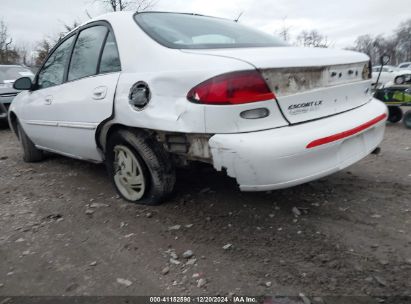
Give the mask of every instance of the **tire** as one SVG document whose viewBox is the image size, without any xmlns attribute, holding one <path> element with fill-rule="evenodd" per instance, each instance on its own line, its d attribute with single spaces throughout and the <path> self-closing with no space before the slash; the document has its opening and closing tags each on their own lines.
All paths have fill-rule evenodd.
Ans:
<svg viewBox="0 0 411 304">
<path fill-rule="evenodd" d="M 403 112 L 402 112 L 401 108 L 400 108 L 396 106 L 388 106 L 389 112 L 389 114 L 388 121 L 392 123 L 396 123 L 400 121 L 401 120 L 403 116 Z"/>
<path fill-rule="evenodd" d="M 175 180 L 175 171 L 169 156 L 162 146 L 145 132 L 127 130 L 123 129 L 112 134 L 108 140 L 106 152 L 106 165 L 111 180 L 120 196 L 126 200 L 135 203 L 146 205 L 159 205 L 171 194 L 174 188 Z"/>
<path fill-rule="evenodd" d="M 32 141 L 30 139 L 26 134 L 20 124 L 17 124 L 17 128 L 18 136 L 20 142 L 23 150 L 23 159 L 24 161 L 29 163 L 34 162 L 38 162 L 44 159 L 43 151 L 42 151 L 36 148 Z"/>
<path fill-rule="evenodd" d="M 404 114 L 403 118 L 403 122 L 406 128 L 411 129 L 411 110 L 409 110 Z"/>
<path fill-rule="evenodd" d="M 394 81 L 395 84 L 400 85 L 404 83 L 405 81 L 405 77 L 403 76 L 397 76 Z"/>
</svg>

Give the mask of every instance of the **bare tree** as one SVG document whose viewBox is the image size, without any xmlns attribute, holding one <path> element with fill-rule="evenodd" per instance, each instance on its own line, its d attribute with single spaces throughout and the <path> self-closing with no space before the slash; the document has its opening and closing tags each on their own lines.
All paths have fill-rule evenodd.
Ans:
<svg viewBox="0 0 411 304">
<path fill-rule="evenodd" d="M 51 49 L 52 49 L 52 42 L 46 38 L 45 38 L 41 41 L 40 41 L 36 49 L 36 52 L 37 54 L 35 58 L 34 62 L 36 66 L 40 66 L 43 63 Z"/>
<path fill-rule="evenodd" d="M 24 65 L 27 66 L 32 66 L 34 63 L 32 48 L 29 42 L 22 42 L 24 43 L 19 43 L 15 48 L 19 56 L 19 63 Z"/>
<path fill-rule="evenodd" d="M 357 38 L 353 46 L 348 49 L 365 53 L 370 56 L 373 64 L 380 64 L 379 60 L 382 55 L 389 55 L 391 59 L 391 64 L 395 65 L 405 61 L 411 61 L 411 18 L 401 23 L 395 32 L 391 35 L 387 37 L 380 34 L 374 37 L 370 35 L 362 35 Z"/>
<path fill-rule="evenodd" d="M 400 53 L 399 56 L 401 61 L 411 61 L 411 19 L 408 19 L 400 24 L 400 25 L 396 31 L 396 35 L 398 40 L 398 49 Z"/>
<path fill-rule="evenodd" d="M 301 45 L 305 47 L 314 47 L 325 48 L 329 47 L 329 43 L 327 37 L 321 34 L 316 30 L 307 31 L 303 30 L 297 37 L 297 45 Z"/>
<path fill-rule="evenodd" d="M 39 66 L 42 64 L 53 47 L 56 44 L 69 32 L 73 30 L 79 26 L 80 24 L 81 23 L 76 20 L 74 20 L 74 21 L 70 23 L 66 23 L 62 22 L 64 30 L 61 32 L 52 36 L 45 36 L 42 40 L 38 42 L 34 52 L 35 54 L 33 61 L 35 66 Z"/>
<path fill-rule="evenodd" d="M 81 23 L 76 20 L 75 20 L 70 23 L 63 23 L 63 26 L 64 30 L 58 34 L 58 39 L 57 37 L 56 42 L 57 42 L 62 38 L 68 33 L 77 28 Z"/>
<path fill-rule="evenodd" d="M 283 23 L 282 27 L 279 32 L 278 30 L 278 35 L 286 42 L 290 40 L 291 34 L 290 36 L 290 31 L 292 27 L 290 26 L 286 26 L 286 21 L 287 17 L 284 17 L 283 19 Z"/>
<path fill-rule="evenodd" d="M 14 63 L 18 62 L 19 58 L 19 55 L 16 49 L 12 46 L 13 40 L 9 35 L 7 26 L 3 20 L 0 20 L 0 63 L 11 64 L 9 63 Z"/>
<path fill-rule="evenodd" d="M 363 35 L 358 37 L 355 41 L 354 43 L 354 47 L 352 47 L 352 49 L 366 54 L 372 58 L 374 57 L 374 48 L 373 50 L 374 44 L 374 38 L 370 35 L 366 34 L 368 35 Z"/>
<path fill-rule="evenodd" d="M 57 34 L 57 36 L 43 38 L 37 45 L 35 53 L 36 55 L 34 61 L 36 66 L 41 65 L 54 45 L 69 32 L 73 30 L 81 24 L 76 20 L 71 23 L 63 23 L 64 31 Z M 158 0 L 93 0 L 94 3 L 101 3 L 107 7 L 111 11 L 122 11 L 127 10 L 142 11 L 147 10 L 155 6 L 158 2 Z M 91 16 L 87 10 L 86 9 L 85 13 L 89 19 Z"/>
<path fill-rule="evenodd" d="M 373 47 L 373 53 L 371 58 L 373 58 L 375 64 L 379 60 L 381 56 L 385 55 L 389 55 L 392 63 L 397 64 L 398 58 L 397 58 L 400 54 L 398 48 L 398 41 L 399 41 L 396 36 L 386 38 L 382 35 L 379 35 L 374 38 Z"/>
<path fill-rule="evenodd" d="M 94 0 L 94 2 L 99 2 L 105 5 L 111 10 L 115 12 L 118 11 L 132 10 L 138 12 L 147 10 L 153 7 L 157 4 L 158 0 Z"/>
</svg>

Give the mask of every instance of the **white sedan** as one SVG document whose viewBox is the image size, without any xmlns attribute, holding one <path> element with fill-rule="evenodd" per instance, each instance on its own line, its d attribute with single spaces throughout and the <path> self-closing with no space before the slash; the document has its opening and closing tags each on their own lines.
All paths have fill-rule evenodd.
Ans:
<svg viewBox="0 0 411 304">
<path fill-rule="evenodd" d="M 398 68 L 394 66 L 387 65 L 382 67 L 382 72 L 381 70 L 381 66 L 376 66 L 372 68 L 372 81 L 373 85 L 376 85 L 378 79 L 378 83 L 377 87 L 383 86 L 387 86 L 395 84 L 402 84 L 400 83 L 396 83 L 396 80 L 398 76 L 406 75 L 407 74 L 411 74 L 411 70 L 403 68 L 403 69 Z"/>
<path fill-rule="evenodd" d="M 398 66 L 399 70 L 400 69 L 410 70 L 411 68 L 411 62 L 402 62 L 404 63 L 400 63 Z"/>
<path fill-rule="evenodd" d="M 158 204 L 172 192 L 175 181 L 175 167 L 195 161 L 205 162 L 235 178 L 243 191 L 262 191 L 290 187 L 327 176 L 357 162 L 375 150 L 383 139 L 387 114 L 387 106 L 371 97 L 371 77 L 368 55 L 349 51 L 291 47 L 272 36 L 249 28 L 229 20 L 189 14 L 151 12 L 139 13 L 122 12 L 104 15 L 89 21 L 67 35 L 51 52 L 32 83 L 28 77 L 15 81 L 14 88 L 27 90 L 16 97 L 10 109 L 9 120 L 23 147 L 25 162 L 41 161 L 44 150 L 92 162 L 105 162 L 112 180 L 118 192 L 127 200 L 144 204 Z"/>
</svg>

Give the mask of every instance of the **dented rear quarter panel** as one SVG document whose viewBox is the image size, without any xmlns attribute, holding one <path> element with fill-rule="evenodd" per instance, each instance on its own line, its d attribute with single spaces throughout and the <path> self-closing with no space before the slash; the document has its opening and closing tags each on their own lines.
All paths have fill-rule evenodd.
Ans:
<svg viewBox="0 0 411 304">
<path fill-rule="evenodd" d="M 363 104 L 370 99 L 365 94 L 366 84 L 352 86 L 338 96 L 338 105 L 335 101 L 334 93 L 331 89 L 317 88 L 319 84 L 324 84 L 324 72 L 330 65 L 341 65 L 345 68 L 350 65 L 368 61 L 368 56 L 350 51 L 330 50 L 289 47 L 254 48 L 207 50 L 180 50 L 167 48 L 159 44 L 147 35 L 136 23 L 133 18 L 133 13 L 111 14 L 106 18 L 113 26 L 123 67 L 116 92 L 113 123 L 156 130 L 190 133 L 228 133 L 249 132 L 281 127 L 289 124 L 331 115 Z M 192 88 L 210 78 L 226 73 L 253 69 L 258 69 L 265 75 L 273 69 L 279 78 L 289 77 L 287 71 L 310 69 L 308 87 L 296 87 L 292 97 L 280 96 L 278 100 L 273 100 L 237 105 L 204 105 L 191 103 L 186 99 L 187 94 Z M 136 110 L 128 102 L 130 89 L 137 81 L 143 81 L 148 84 L 151 94 L 151 101 L 143 110 Z M 289 105 L 296 103 L 316 101 L 319 97 L 322 101 L 322 107 L 315 108 L 307 115 L 288 115 L 286 111 Z M 240 112 L 260 107 L 268 109 L 270 113 L 269 117 L 253 120 L 240 118 Z M 301 89 L 305 90 L 304 94 L 300 93 Z M 327 109 L 323 110 L 326 103 Z M 268 85 L 274 85 L 268 81 Z"/>
<path fill-rule="evenodd" d="M 126 18 L 117 18 L 111 15 L 108 21 L 112 23 L 118 45 L 123 69 L 117 86 L 114 107 L 114 117 L 110 123 L 150 129 L 174 132 L 195 133 L 222 133 L 245 132 L 271 128 L 287 125 L 274 100 L 264 102 L 256 104 L 248 104 L 233 106 L 207 106 L 187 101 L 187 94 L 193 87 L 214 76 L 231 72 L 255 69 L 249 63 L 233 58 L 203 54 L 194 54 L 174 49 L 170 49 L 160 45 L 145 34 L 133 20 L 133 13 Z M 151 99 L 149 103 L 144 109 L 136 110 L 129 103 L 129 95 L 131 86 L 138 81 L 143 81 L 148 84 L 151 94 Z M 267 107 L 272 115 L 267 119 L 248 121 L 240 117 L 240 112 L 257 107 Z M 127 31 L 128 35 L 121 34 Z"/>
</svg>

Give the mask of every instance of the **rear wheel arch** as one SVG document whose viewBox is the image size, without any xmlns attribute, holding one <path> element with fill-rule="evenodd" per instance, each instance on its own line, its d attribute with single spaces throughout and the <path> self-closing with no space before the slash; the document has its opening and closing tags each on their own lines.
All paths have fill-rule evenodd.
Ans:
<svg viewBox="0 0 411 304">
<path fill-rule="evenodd" d="M 116 124 L 110 124 L 110 122 L 106 122 L 108 123 L 103 123 L 97 128 L 96 137 L 97 147 L 103 151 L 103 153 L 106 153 L 108 141 L 109 141 L 111 135 L 120 130 L 131 130 L 135 128 L 133 128 L 125 125 L 114 123 Z"/>
<path fill-rule="evenodd" d="M 169 154 L 150 131 L 142 129 L 128 127 L 121 125 L 114 125 L 108 131 L 106 137 L 105 153 L 106 157 L 106 165 L 110 176 L 118 192 L 126 199 L 133 202 L 135 200 L 125 196 L 116 184 L 116 176 L 118 171 L 116 168 L 116 156 L 115 151 L 119 148 L 123 149 L 127 148 L 134 152 L 137 159 L 142 161 L 146 174 L 144 174 L 147 181 L 147 188 L 142 198 L 135 201 L 142 204 L 155 205 L 161 203 L 173 190 L 175 182 L 175 169 Z"/>
</svg>

